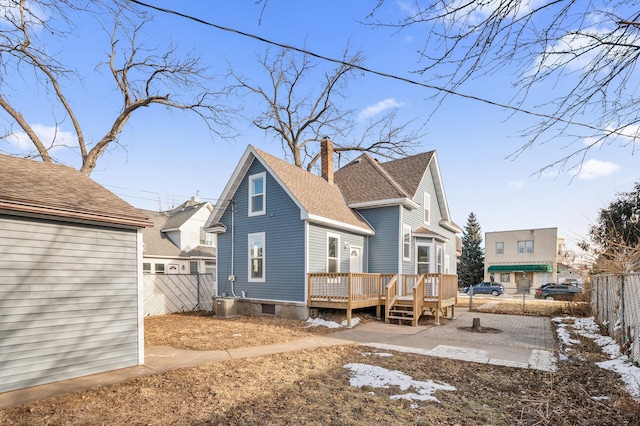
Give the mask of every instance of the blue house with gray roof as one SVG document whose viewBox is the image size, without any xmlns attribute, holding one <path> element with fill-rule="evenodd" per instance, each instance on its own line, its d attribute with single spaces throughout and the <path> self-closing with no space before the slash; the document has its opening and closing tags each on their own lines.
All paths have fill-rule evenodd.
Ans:
<svg viewBox="0 0 640 426">
<path fill-rule="evenodd" d="M 458 234 L 462 230 L 451 220 L 435 151 L 381 163 L 365 153 L 334 173 L 332 141 L 324 139 L 321 146 L 322 176 L 315 175 L 251 146 L 246 149 L 225 188 L 206 225 L 207 231 L 218 233 L 218 296 L 236 298 L 238 312 L 248 314 L 273 314 L 279 316 L 305 318 L 312 307 L 336 307 L 335 303 L 350 295 L 354 298 L 345 309 L 372 305 L 355 299 L 375 299 L 375 306 L 384 305 L 385 290 L 393 276 L 398 284 L 398 298 L 410 296 L 417 279 L 426 274 L 455 276 L 457 258 L 461 246 Z"/>
</svg>

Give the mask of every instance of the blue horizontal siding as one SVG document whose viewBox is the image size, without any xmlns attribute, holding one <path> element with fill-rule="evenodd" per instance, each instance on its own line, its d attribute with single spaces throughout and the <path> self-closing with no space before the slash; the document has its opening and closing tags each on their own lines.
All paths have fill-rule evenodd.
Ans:
<svg viewBox="0 0 640 426">
<path fill-rule="evenodd" d="M 375 230 L 375 235 L 369 237 L 368 264 L 368 271 L 372 273 L 398 273 L 399 245 L 399 234 L 401 227 L 399 223 L 400 209 L 399 205 L 387 207 L 359 210 L 360 214 L 372 225 Z"/>
<path fill-rule="evenodd" d="M 226 233 L 218 235 L 218 248 L 219 294 L 226 293 L 229 297 L 232 292 L 231 282 L 226 278 L 233 273 L 237 277 L 234 286 L 235 294 L 239 296 L 243 290 L 247 298 L 283 301 L 304 302 L 306 282 L 305 271 L 304 240 L 305 236 L 304 223 L 300 218 L 300 211 L 298 207 L 286 192 L 270 174 L 266 173 L 266 214 L 258 216 L 248 216 L 249 176 L 267 171 L 258 160 L 254 160 L 233 197 L 233 201 L 222 216 L 221 221 L 227 228 Z M 248 282 L 248 234 L 265 232 L 265 262 L 266 282 Z M 234 254 L 233 269 L 231 260 L 232 242 L 232 234 L 234 234 L 233 250 Z M 233 225 L 231 210 L 233 204 L 236 211 Z"/>
</svg>

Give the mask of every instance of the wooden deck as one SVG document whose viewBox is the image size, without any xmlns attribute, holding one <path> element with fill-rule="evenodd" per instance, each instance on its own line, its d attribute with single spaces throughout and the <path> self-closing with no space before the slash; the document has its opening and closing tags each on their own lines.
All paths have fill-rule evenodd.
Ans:
<svg viewBox="0 0 640 426">
<path fill-rule="evenodd" d="M 385 320 L 389 322 L 396 319 L 398 323 L 411 322 L 415 327 L 421 315 L 428 313 L 436 317 L 436 324 L 439 324 L 440 314 L 447 315 L 449 306 L 453 317 L 457 296 L 457 275 L 431 274 L 413 275 L 348 273 L 308 273 L 308 293 L 307 307 L 314 308 L 346 309 L 347 313 L 347 324 L 351 326 L 352 309 L 376 306 L 376 317 L 381 318 L 381 308 L 385 306 Z"/>
</svg>

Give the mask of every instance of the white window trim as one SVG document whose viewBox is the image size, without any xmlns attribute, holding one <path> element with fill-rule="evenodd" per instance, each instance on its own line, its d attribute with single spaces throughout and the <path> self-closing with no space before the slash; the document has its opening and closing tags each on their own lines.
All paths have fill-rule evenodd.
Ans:
<svg viewBox="0 0 640 426">
<path fill-rule="evenodd" d="M 329 238 L 337 238 L 337 262 L 336 273 L 339 273 L 341 268 L 340 267 L 341 259 L 340 255 L 341 249 L 340 251 L 341 245 L 341 238 L 340 234 L 330 233 L 326 233 L 326 261 L 325 270 L 329 273 Z"/>
<path fill-rule="evenodd" d="M 423 210 L 423 220 L 425 224 L 429 225 L 430 223 L 431 216 L 430 199 L 431 198 L 429 193 L 425 192 L 424 194 L 423 205 L 424 203 Z M 425 220 L 425 211 L 429 212 L 428 213 L 428 220 Z"/>
<path fill-rule="evenodd" d="M 248 234 L 248 252 L 247 250 L 248 258 L 248 274 L 247 276 L 248 282 L 265 282 L 266 278 L 266 232 L 261 232 L 259 233 L 254 233 Z M 251 242 L 253 237 L 261 237 L 263 246 L 262 259 L 262 278 L 254 278 L 251 276 L 252 264 Z"/>
<path fill-rule="evenodd" d="M 248 185 L 249 183 L 248 192 L 248 216 L 253 216 L 264 215 L 266 212 L 266 172 L 262 172 L 249 176 Z M 252 193 L 253 184 L 252 184 L 254 180 L 260 179 L 261 177 L 263 180 L 263 190 L 262 194 L 263 202 L 262 210 L 253 212 L 253 198 L 255 194 Z"/>
<path fill-rule="evenodd" d="M 404 261 L 411 261 L 411 226 L 406 224 L 403 224 L 402 241 L 402 257 Z M 404 238 L 406 234 L 409 234 L 409 256 L 407 257 L 404 256 L 404 251 L 406 243 Z"/>
<path fill-rule="evenodd" d="M 418 253 L 419 247 L 423 246 L 424 247 L 429 247 L 428 271 L 427 273 L 433 273 L 435 260 L 434 255 L 435 257 L 435 245 L 431 242 L 425 242 L 421 241 L 415 243 L 415 250 L 416 256 L 415 258 L 414 273 L 418 275 L 418 264 L 420 263 L 424 264 L 426 262 L 419 262 L 419 258 Z"/>
</svg>

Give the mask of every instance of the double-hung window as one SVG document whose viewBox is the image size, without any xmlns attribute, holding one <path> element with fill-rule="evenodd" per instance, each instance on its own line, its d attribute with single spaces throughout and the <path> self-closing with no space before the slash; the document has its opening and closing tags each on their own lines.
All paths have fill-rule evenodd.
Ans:
<svg viewBox="0 0 640 426">
<path fill-rule="evenodd" d="M 411 259 L 411 226 L 407 225 L 403 225 L 403 260 L 410 261 Z"/>
<path fill-rule="evenodd" d="M 340 239 L 339 235 L 333 234 L 327 234 L 327 272 L 339 272 L 339 265 L 340 261 L 339 254 L 340 243 Z"/>
<path fill-rule="evenodd" d="M 249 177 L 249 209 L 248 216 L 263 215 L 266 211 L 266 172 L 256 174 Z"/>
<path fill-rule="evenodd" d="M 427 245 L 419 244 L 416 248 L 416 253 L 417 251 L 416 258 L 417 262 L 416 263 L 417 274 L 425 274 L 430 273 L 430 267 L 431 247 Z"/>
<path fill-rule="evenodd" d="M 496 242 L 496 254 L 499 255 L 503 255 L 504 253 L 504 242 Z"/>
<path fill-rule="evenodd" d="M 430 224 L 430 194 L 425 192 L 424 195 L 423 201 L 424 205 L 424 215 L 423 219 L 425 224 Z"/>
<path fill-rule="evenodd" d="M 248 261 L 249 263 L 248 268 L 248 282 L 265 282 L 265 232 L 261 233 L 248 234 Z"/>
<path fill-rule="evenodd" d="M 530 254 L 534 253 L 534 244 L 533 240 L 527 240 L 523 241 L 518 241 L 518 253 L 521 254 Z"/>
</svg>

